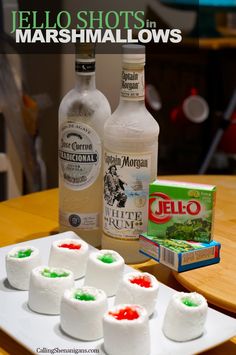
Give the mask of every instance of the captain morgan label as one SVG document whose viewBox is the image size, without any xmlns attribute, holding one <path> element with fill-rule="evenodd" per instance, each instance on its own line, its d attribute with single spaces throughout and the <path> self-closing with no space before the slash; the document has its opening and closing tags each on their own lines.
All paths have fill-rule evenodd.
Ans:
<svg viewBox="0 0 236 355">
<path fill-rule="evenodd" d="M 144 100 L 144 68 L 142 65 L 140 68 L 136 68 L 132 70 L 131 68 L 127 69 L 128 68 L 123 67 L 122 71 L 121 90 L 121 95 L 122 99 L 127 100 L 136 100 L 134 101 Z"/>
<path fill-rule="evenodd" d="M 95 131 L 89 126 L 83 123 L 69 122 L 63 123 L 60 129 L 59 146 L 59 164 L 60 174 L 64 181 L 64 184 L 69 188 L 75 190 L 81 190 L 88 187 L 97 179 L 101 165 L 101 140 Z"/>
<path fill-rule="evenodd" d="M 139 234 L 146 230 L 147 226 L 148 202 L 148 191 L 151 172 L 151 153 L 138 154 L 126 153 L 118 153 L 105 150 L 104 155 L 104 200 L 103 223 L 104 232 L 109 236 L 120 239 L 133 240 L 138 240 Z"/>
</svg>

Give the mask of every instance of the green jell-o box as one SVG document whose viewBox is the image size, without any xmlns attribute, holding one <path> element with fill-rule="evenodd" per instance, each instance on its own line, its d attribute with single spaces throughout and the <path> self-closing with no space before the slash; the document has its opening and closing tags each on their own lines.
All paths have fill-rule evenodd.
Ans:
<svg viewBox="0 0 236 355">
<path fill-rule="evenodd" d="M 165 180 L 157 180 L 149 185 L 149 204 L 148 235 L 167 239 L 190 240 L 198 242 L 210 242 L 212 239 L 213 222 L 216 187 L 211 185 L 199 184 Z"/>
</svg>

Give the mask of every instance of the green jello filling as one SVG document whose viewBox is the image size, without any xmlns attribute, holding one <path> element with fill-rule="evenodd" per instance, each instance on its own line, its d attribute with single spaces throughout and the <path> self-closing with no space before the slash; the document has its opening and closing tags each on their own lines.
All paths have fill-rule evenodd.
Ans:
<svg viewBox="0 0 236 355">
<path fill-rule="evenodd" d="M 27 249 L 25 250 L 19 250 L 16 254 L 12 255 L 12 257 L 19 258 L 23 258 L 31 256 L 31 255 L 33 251 L 32 249 Z"/>
<path fill-rule="evenodd" d="M 69 273 L 64 272 L 60 272 L 50 271 L 49 269 L 45 269 L 41 272 L 42 276 L 50 278 L 56 278 L 65 277 L 69 276 Z"/>
<path fill-rule="evenodd" d="M 195 307 L 199 306 L 197 303 L 188 298 L 184 299 L 183 298 L 182 303 L 185 304 L 187 306 L 191 307 Z"/>
<path fill-rule="evenodd" d="M 101 261 L 105 263 L 110 264 L 116 261 L 116 258 L 111 254 L 104 254 L 102 255 L 97 258 Z"/>
<path fill-rule="evenodd" d="M 96 300 L 95 296 L 92 295 L 88 293 L 77 292 L 76 294 L 75 292 L 74 298 L 78 300 L 87 301 L 94 301 Z"/>
</svg>

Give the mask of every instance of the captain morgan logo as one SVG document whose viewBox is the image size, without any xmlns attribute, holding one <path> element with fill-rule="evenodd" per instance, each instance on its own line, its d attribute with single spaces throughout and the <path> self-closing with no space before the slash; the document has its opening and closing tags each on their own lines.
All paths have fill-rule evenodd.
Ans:
<svg viewBox="0 0 236 355">
<path fill-rule="evenodd" d="M 124 154 L 117 152 L 112 152 L 105 149 L 104 156 L 104 205 L 103 224 L 104 230 L 109 236 L 120 239 L 133 240 L 138 240 L 139 234 L 146 230 L 148 209 L 147 207 L 148 201 L 147 197 L 150 178 L 151 154 L 147 152 L 141 154 L 131 153 Z"/>
<path fill-rule="evenodd" d="M 157 224 L 161 224 L 169 222 L 174 215 L 190 215 L 194 216 L 200 214 L 202 207 L 199 201 L 195 200 L 184 201 L 180 200 L 173 200 L 167 195 L 161 192 L 151 193 L 149 200 L 149 219 L 153 222 Z"/>
</svg>

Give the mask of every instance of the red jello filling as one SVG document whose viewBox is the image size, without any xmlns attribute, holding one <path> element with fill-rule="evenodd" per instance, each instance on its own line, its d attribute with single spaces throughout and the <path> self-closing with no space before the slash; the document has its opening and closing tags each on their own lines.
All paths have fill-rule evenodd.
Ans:
<svg viewBox="0 0 236 355">
<path fill-rule="evenodd" d="M 136 284 L 140 286 L 141 287 L 149 288 L 153 286 L 152 285 L 150 278 L 146 276 L 139 276 L 141 277 L 136 277 L 129 280 L 132 284 Z"/>
<path fill-rule="evenodd" d="M 64 248 L 70 249 L 73 250 L 79 250 L 81 247 L 81 245 L 77 244 L 70 243 L 70 244 L 65 243 L 60 245 L 59 246 L 59 247 Z"/>
<path fill-rule="evenodd" d="M 124 307 L 126 308 L 121 309 L 116 312 L 109 312 L 109 314 L 118 320 L 133 320 L 139 318 L 139 314 L 136 310 L 136 309 L 129 307 Z"/>
</svg>

